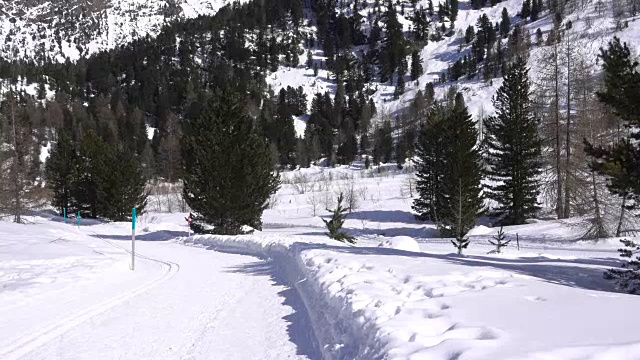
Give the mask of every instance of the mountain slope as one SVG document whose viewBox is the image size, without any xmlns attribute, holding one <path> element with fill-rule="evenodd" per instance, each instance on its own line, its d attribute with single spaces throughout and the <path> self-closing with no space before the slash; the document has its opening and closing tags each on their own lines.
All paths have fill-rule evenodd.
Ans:
<svg viewBox="0 0 640 360">
<path fill-rule="evenodd" d="M 34 0 L 0 0 L 0 37 L 3 41 L 0 51 L 0 55 L 7 58 L 11 57 L 41 59 L 50 58 L 55 61 L 76 60 L 82 56 L 86 57 L 99 51 L 113 48 L 128 43 L 134 39 L 148 35 L 155 36 L 160 32 L 162 26 L 175 20 L 213 14 L 230 1 L 224 0 L 88 0 L 52 1 Z M 11 54 L 12 45 L 16 45 L 17 54 Z"/>
</svg>

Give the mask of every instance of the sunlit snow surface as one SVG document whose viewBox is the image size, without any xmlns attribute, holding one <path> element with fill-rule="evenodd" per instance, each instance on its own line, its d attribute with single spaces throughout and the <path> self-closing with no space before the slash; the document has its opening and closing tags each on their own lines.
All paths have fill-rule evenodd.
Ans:
<svg viewBox="0 0 640 360">
<path fill-rule="evenodd" d="M 131 223 L 83 223 L 79 230 L 73 218 L 65 225 L 58 216 L 29 216 L 24 226 L 0 221 L 0 359 L 134 358 L 192 359 L 281 359 L 285 358 L 372 359 L 640 359 L 640 336 L 635 330 L 637 319 L 633 314 L 640 304 L 640 297 L 617 292 L 601 275 L 605 269 L 619 266 L 617 238 L 593 242 L 578 240 L 585 230 L 579 219 L 548 221 L 504 228 L 507 238 L 512 240 L 502 254 L 487 254 L 494 249 L 487 241 L 498 231 L 484 222 L 470 234 L 471 244 L 460 257 L 447 239 L 437 239 L 434 225 L 414 220 L 406 173 L 393 171 L 395 164 L 380 172 L 341 168 L 328 170 L 319 168 L 283 173 L 284 178 L 298 180 L 283 184 L 263 218 L 264 230 L 238 237 L 198 236 L 187 238 L 185 214 L 150 213 L 138 218 L 136 247 L 138 254 L 135 272 L 129 270 Z M 322 218 L 329 217 L 337 193 L 352 187 L 357 195 L 355 206 L 345 224 L 345 230 L 359 239 L 355 247 L 328 240 Z M 400 235 L 417 240 L 420 252 L 377 246 Z M 313 202 L 318 205 L 313 216 Z"/>
</svg>

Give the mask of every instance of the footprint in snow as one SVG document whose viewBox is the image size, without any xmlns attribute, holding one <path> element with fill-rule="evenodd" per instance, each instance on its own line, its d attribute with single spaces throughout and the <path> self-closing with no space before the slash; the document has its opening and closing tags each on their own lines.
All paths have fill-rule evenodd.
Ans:
<svg viewBox="0 0 640 360">
<path fill-rule="evenodd" d="M 526 299 L 530 301 L 537 302 L 543 302 L 547 301 L 547 299 L 543 297 L 539 296 L 525 296 L 525 300 Z"/>
</svg>

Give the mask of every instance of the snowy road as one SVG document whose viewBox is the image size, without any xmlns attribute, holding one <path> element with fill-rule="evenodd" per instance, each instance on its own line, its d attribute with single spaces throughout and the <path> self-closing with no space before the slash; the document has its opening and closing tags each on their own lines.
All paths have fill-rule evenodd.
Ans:
<svg viewBox="0 0 640 360">
<path fill-rule="evenodd" d="M 161 241 L 138 241 L 136 247 L 141 257 L 137 258 L 135 274 L 122 270 L 113 275 L 118 281 L 107 281 L 109 274 L 99 274 L 83 285 L 71 286 L 40 294 L 34 298 L 3 307 L 0 302 L 0 335 L 11 335 L 0 340 L 0 358 L 5 359 L 297 359 L 316 358 L 306 312 L 295 291 L 280 282 L 277 269 L 271 263 L 247 256 L 223 253 Z M 84 235 L 82 241 L 96 242 L 91 247 L 98 253 L 112 252 L 103 256 L 119 259 L 121 267 L 127 260 L 125 235 L 115 235 L 111 232 L 98 238 Z M 100 225 L 92 231 L 100 233 Z"/>
</svg>

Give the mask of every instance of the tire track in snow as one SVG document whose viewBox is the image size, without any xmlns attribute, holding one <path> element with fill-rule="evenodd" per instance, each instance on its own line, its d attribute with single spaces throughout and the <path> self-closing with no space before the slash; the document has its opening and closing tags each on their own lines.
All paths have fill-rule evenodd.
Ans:
<svg viewBox="0 0 640 360">
<path fill-rule="evenodd" d="M 81 310 L 70 316 L 61 320 L 54 321 L 26 335 L 10 339 L 0 345 L 0 358 L 6 360 L 11 360 L 20 358 L 35 349 L 62 335 L 66 332 L 78 326 L 92 318 L 109 310 L 114 307 L 149 290 L 173 277 L 180 269 L 179 264 L 151 258 L 141 254 L 136 254 L 136 257 L 160 264 L 164 270 L 162 274 L 153 280 L 126 293 L 121 294 L 112 298 Z M 97 238 L 110 245 L 121 249 L 130 254 L 130 250 L 115 244 L 110 241 L 105 237 L 94 233 Z"/>
</svg>

